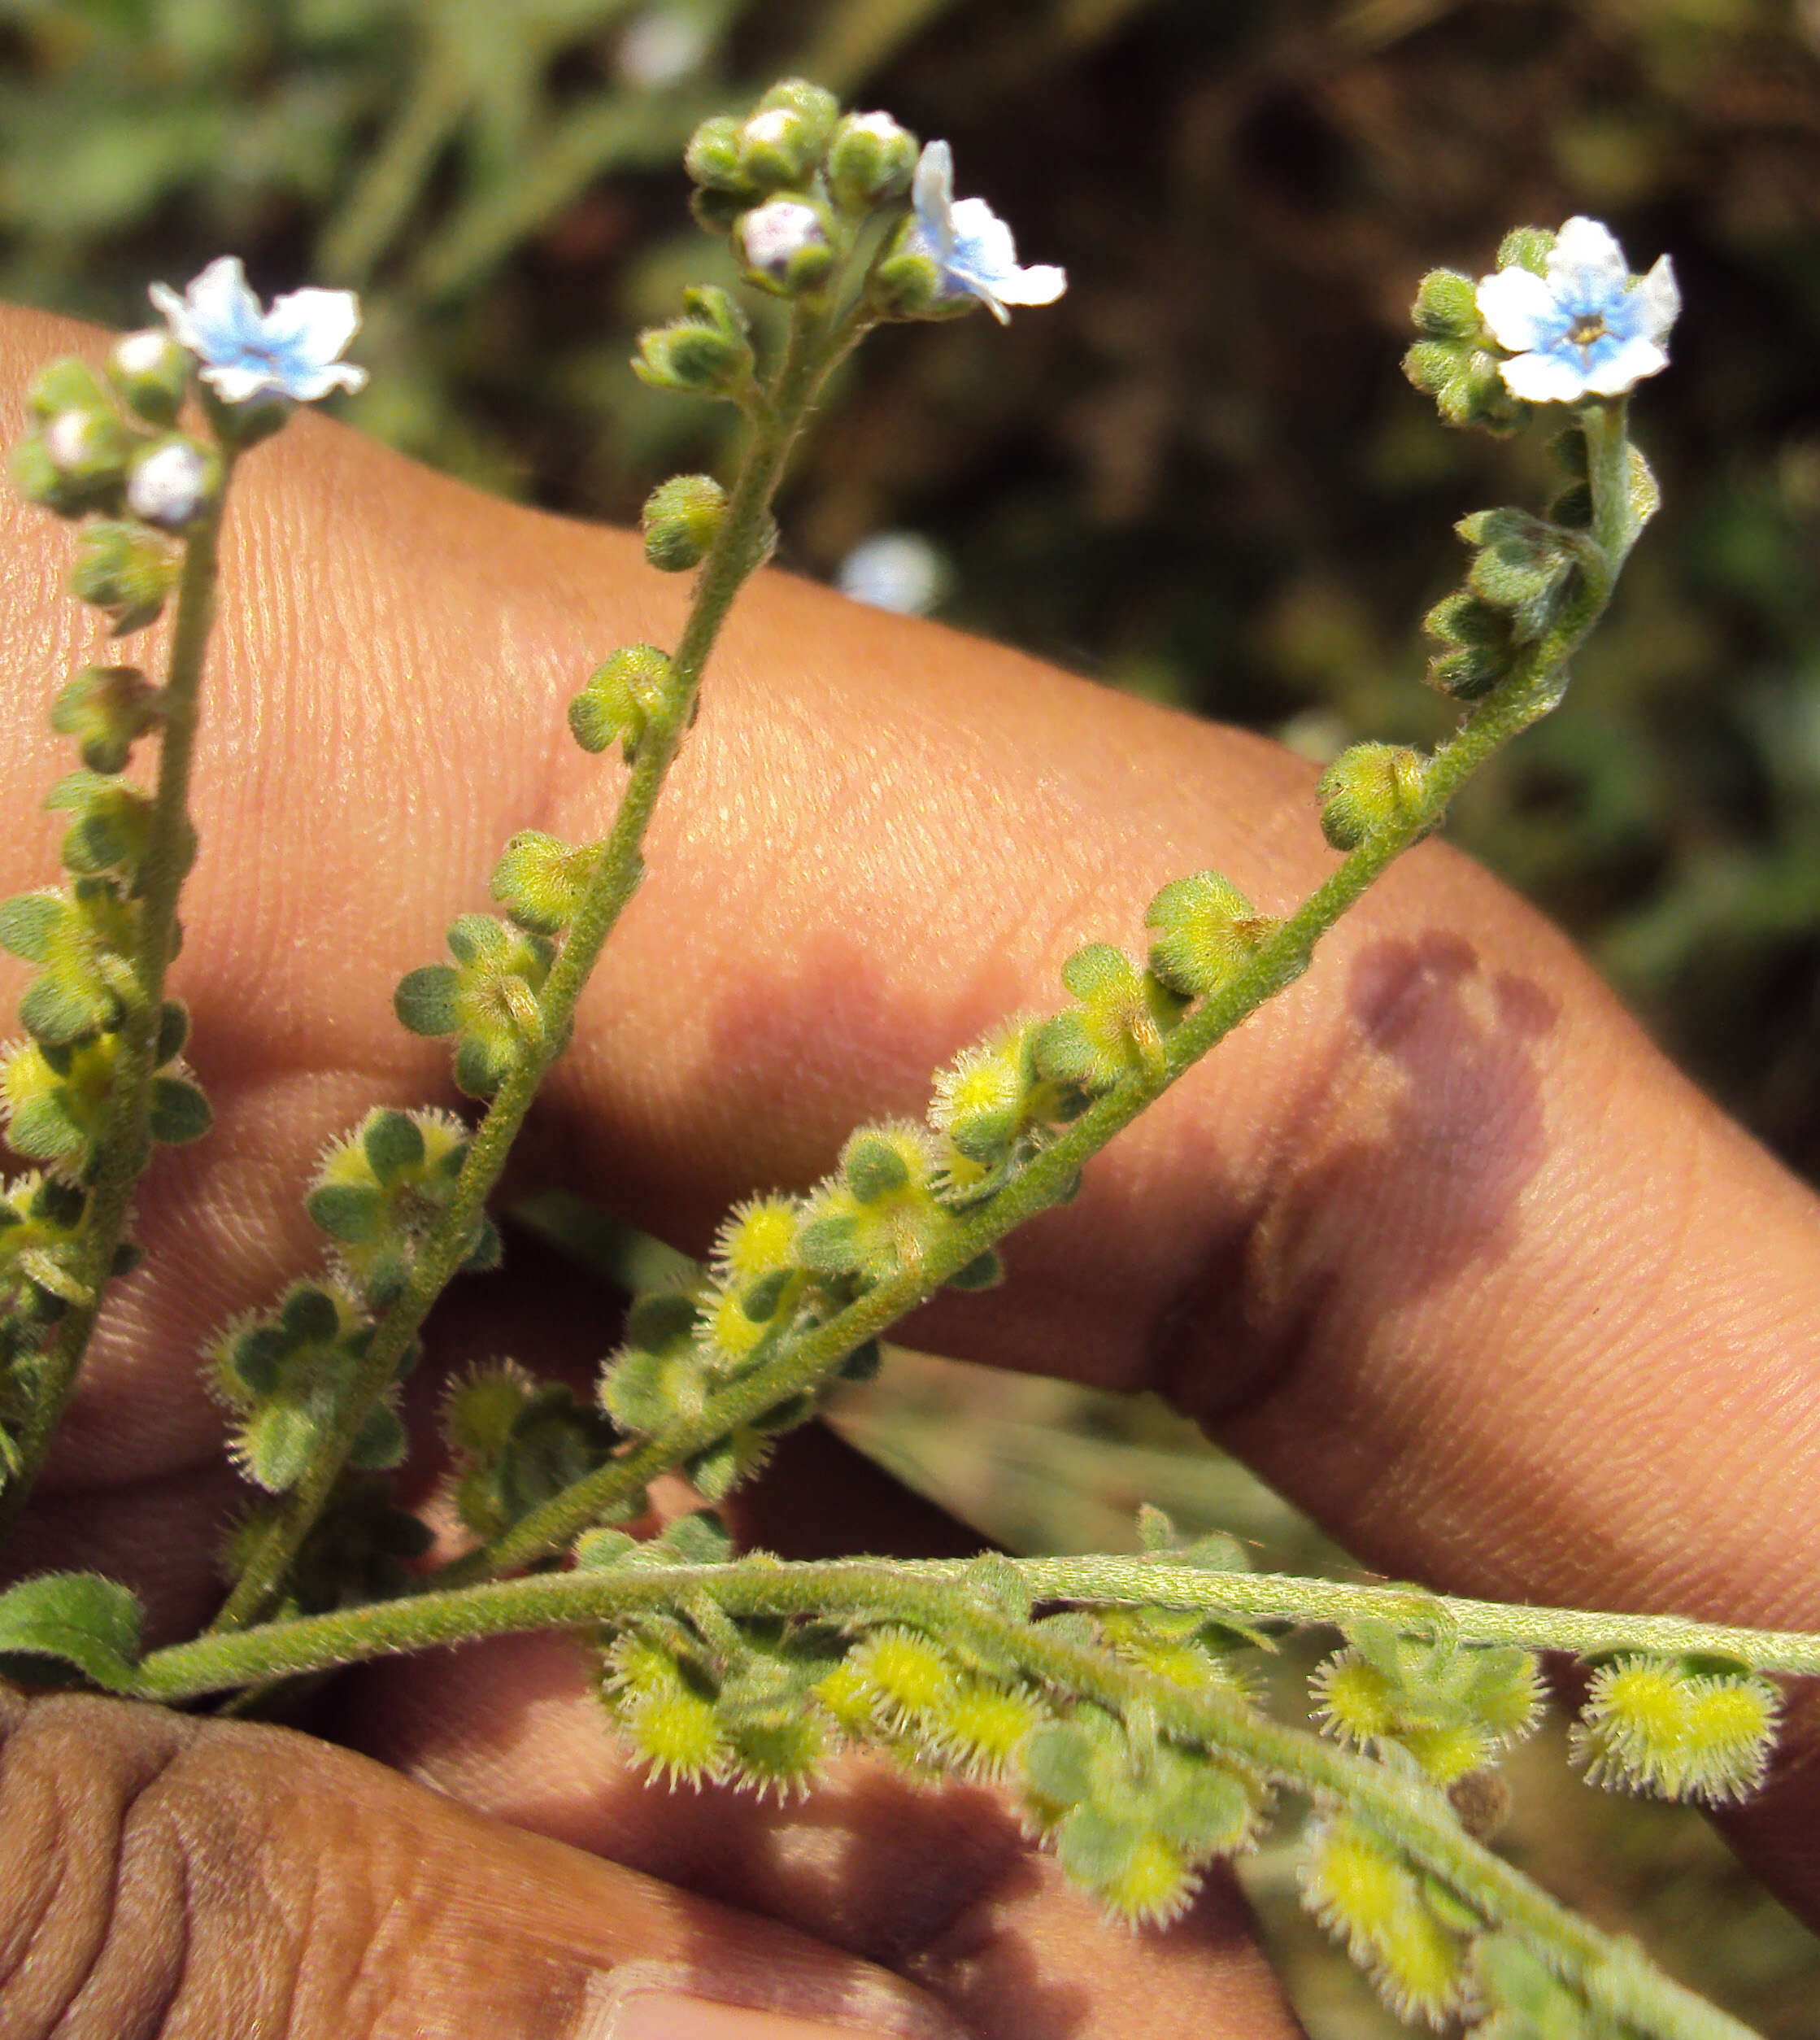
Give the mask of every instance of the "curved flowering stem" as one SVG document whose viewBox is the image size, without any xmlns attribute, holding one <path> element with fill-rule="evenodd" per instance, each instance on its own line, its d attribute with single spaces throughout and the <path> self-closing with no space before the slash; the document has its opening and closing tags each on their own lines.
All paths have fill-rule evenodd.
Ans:
<svg viewBox="0 0 1820 2040">
<path fill-rule="evenodd" d="M 1047 1624 L 1033 1624 L 1004 1612 L 967 1562 L 785 1563 L 762 1554 L 716 1566 L 637 1564 L 528 1578 L 211 1636 L 151 1654 L 137 1667 L 137 1690 L 165 1702 L 194 1698 L 229 1686 L 485 1637 L 564 1626 L 582 1630 L 638 1616 L 699 1610 L 705 1599 L 729 1617 L 812 1617 L 855 1624 L 908 1624 L 1021 1672 L 1051 1689 L 1132 1720 L 1142 1711 L 1170 1738 L 1235 1761 L 1270 1782 L 1308 1795 L 1384 1837 L 1407 1861 L 1464 1900 L 1482 1930 L 1511 1929 L 1544 1955 L 1551 1970 L 1596 2003 L 1620 2007 L 1627 2029 L 1659 2040 L 1745 2040 L 1747 2029 L 1648 1967 L 1631 1944 L 1616 1942 L 1578 1918 L 1465 1833 L 1444 1794 L 1411 1772 L 1367 1759 L 1263 1715 L 1229 1690 L 1180 1685 Z M 1417 1606 L 1456 1617 L 1475 1636 L 1479 1611 L 1494 1634 L 1555 1625 L 1561 1641 L 1588 1624 L 1602 1641 L 1668 1635 L 1623 1617 L 1572 1616 L 1418 1597 L 1402 1589 L 1331 1589 L 1330 1583 L 1205 1573 L 1164 1559 L 1008 1561 L 1034 1596 L 1105 1606 L 1126 1601 L 1302 1619 L 1324 1593 L 1339 1593 L 1353 1613 L 1362 1591 L 1376 1607 L 1408 1623 Z M 1820 1663 L 1820 1638 L 1776 1640 L 1766 1633 L 1670 1624 L 1677 1642 L 1759 1640 L 1764 1657 Z"/>
<path fill-rule="evenodd" d="M 141 868 L 139 915 L 111 1088 L 94 1179 L 84 1216 L 73 1295 L 37 1369 L 35 1393 L 19 1441 L 19 1465 L 0 1493 L 0 1537 L 9 1529 L 28 1500 L 73 1391 L 125 1233 L 137 1187 L 151 1157 L 150 1111 L 168 967 L 176 945 L 176 903 L 194 851 L 187 801 L 206 653 L 216 612 L 220 530 L 236 451 L 231 442 L 223 445 L 221 480 L 210 505 L 187 534 L 160 718 L 159 764 L 146 855 Z"/>
<path fill-rule="evenodd" d="M 1574 587 L 1552 626 L 1426 765 L 1417 795 L 1395 818 L 1373 830 L 1323 884 L 1259 945 L 1247 963 L 1182 1019 L 1154 1059 L 1127 1074 L 1065 1128 L 1004 1188 L 970 1210 L 957 1214 L 910 1263 L 817 1325 L 781 1340 L 774 1353 L 748 1375 L 709 1397 L 701 1411 L 576 1482 L 481 1548 L 452 1562 L 432 1577 L 440 1585 L 489 1578 L 555 1552 L 636 1496 L 650 1480 L 825 1380 L 852 1353 L 925 1301 L 1025 1221 L 1059 1202 L 1085 1163 L 1235 1027 L 1303 972 L 1317 944 L 1397 857 L 1439 825 L 1454 793 L 1495 752 L 1559 701 L 1567 663 L 1600 616 L 1641 522 L 1631 495 L 1623 407 L 1601 406 L 1584 416 L 1595 518 Z"/>
<path fill-rule="evenodd" d="M 832 332 L 825 313 L 804 306 L 795 311 L 784 357 L 769 390 L 754 404 L 749 444 L 712 544 L 696 580 L 689 615 L 671 665 L 674 681 L 664 707 L 648 722 L 616 814 L 560 952 L 542 990 L 540 1028 L 495 1094 L 472 1138 L 452 1194 L 414 1263 L 403 1292 L 385 1310 L 345 1398 L 313 1442 L 307 1466 L 251 1552 L 215 1624 L 233 1630 L 257 1619 L 277 1593 L 309 1530 L 319 1517 L 374 1405 L 394 1380 L 432 1306 L 468 1255 L 475 1228 L 544 1077 L 568 1038 L 577 1005 L 599 954 L 643 876 L 642 845 L 662 788 L 693 717 L 704 666 L 735 596 L 768 551 L 771 505 L 795 442 L 817 395 L 851 336 Z"/>
</svg>

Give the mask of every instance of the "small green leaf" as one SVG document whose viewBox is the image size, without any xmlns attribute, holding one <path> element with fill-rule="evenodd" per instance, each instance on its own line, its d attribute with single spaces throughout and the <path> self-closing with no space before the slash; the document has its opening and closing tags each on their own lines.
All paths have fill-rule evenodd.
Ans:
<svg viewBox="0 0 1820 2040">
<path fill-rule="evenodd" d="M 373 1185 L 329 1184 L 312 1191 L 305 1206 L 313 1223 L 327 1236 L 346 1244 L 364 1244 L 374 1239 L 381 1204 L 381 1192 Z"/>
<path fill-rule="evenodd" d="M 11 897 L 0 904 L 0 948 L 27 961 L 42 964 L 47 960 L 49 939 L 64 918 L 67 903 L 61 893 L 44 891 Z"/>
<path fill-rule="evenodd" d="M 25 1668 L 10 1663 L 15 1656 L 33 1660 L 50 1659 L 75 1667 L 95 1685 L 116 1693 L 133 1691 L 141 1646 L 141 1606 L 135 1596 L 122 1585 L 94 1573 L 58 1573 L 33 1577 L 0 1595 L 0 1671 L 15 1676 Z"/>
<path fill-rule="evenodd" d="M 189 1016 L 181 1000 L 166 1000 L 162 1007 L 154 1066 L 162 1068 L 181 1053 L 187 1041 L 189 1031 Z"/>
<path fill-rule="evenodd" d="M 150 1088 L 149 1129 L 154 1140 L 164 1144 L 183 1144 L 206 1136 L 212 1124 L 212 1112 L 206 1096 L 198 1087 L 183 1079 L 161 1076 L 155 1079 Z"/>
<path fill-rule="evenodd" d="M 386 1402 L 380 1401 L 369 1411 L 350 1451 L 348 1464 L 366 1471 L 381 1471 L 394 1468 L 404 1461 L 408 1449 L 407 1437 L 398 1414 Z"/>
<path fill-rule="evenodd" d="M 426 1153 L 423 1131 L 409 1114 L 396 1109 L 380 1109 L 369 1114 L 359 1136 L 368 1162 L 379 1183 L 387 1183 L 404 1170 L 421 1166 Z"/>
<path fill-rule="evenodd" d="M 401 1024 L 411 1032 L 427 1036 L 441 1036 L 455 1031 L 458 1023 L 455 1000 L 459 982 L 456 970 L 447 965 L 430 965 L 410 972 L 400 981 L 394 996 L 394 1012 Z"/>
</svg>

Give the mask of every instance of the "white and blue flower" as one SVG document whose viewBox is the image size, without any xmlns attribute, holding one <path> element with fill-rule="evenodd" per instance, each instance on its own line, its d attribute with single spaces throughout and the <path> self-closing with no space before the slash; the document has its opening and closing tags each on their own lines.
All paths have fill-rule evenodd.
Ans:
<svg viewBox="0 0 1820 2040">
<path fill-rule="evenodd" d="M 338 360 L 359 325 L 359 299 L 350 291 L 307 288 L 277 297 L 267 312 L 246 283 L 241 259 L 226 255 L 210 264 L 180 294 L 162 282 L 151 285 L 149 294 L 179 342 L 202 361 L 201 374 L 225 404 L 242 404 L 262 395 L 279 394 L 302 402 L 314 401 L 337 387 L 358 390 L 367 380 L 365 370 Z"/>
<path fill-rule="evenodd" d="M 947 142 L 934 141 L 924 146 L 917 163 L 912 190 L 915 224 L 903 243 L 906 251 L 927 256 L 938 271 L 940 298 L 950 300 L 969 295 L 984 303 L 1000 323 L 1008 322 L 1008 305 L 1044 305 L 1057 299 L 1066 286 L 1065 271 L 1052 265 L 1018 266 L 1012 231 L 982 198 L 952 199 L 952 154 Z"/>
<path fill-rule="evenodd" d="M 1681 300 L 1669 257 L 1663 255 L 1647 274 L 1633 281 L 1621 247 L 1603 223 L 1578 215 L 1565 222 L 1548 259 L 1545 275 L 1515 265 L 1481 279 L 1476 290 L 1478 310 L 1491 337 L 1512 355 L 1500 364 L 1503 381 L 1513 395 L 1532 403 L 1571 403 L 1587 396 L 1618 396 L 1669 363 L 1664 342 L 1680 310 Z"/>
</svg>

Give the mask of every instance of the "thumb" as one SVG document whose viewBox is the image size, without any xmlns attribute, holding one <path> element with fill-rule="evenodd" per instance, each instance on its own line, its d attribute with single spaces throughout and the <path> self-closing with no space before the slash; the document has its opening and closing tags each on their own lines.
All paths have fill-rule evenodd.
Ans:
<svg viewBox="0 0 1820 2040">
<path fill-rule="evenodd" d="M 952 2040 L 958 2029 L 933 2002 L 897 1977 L 789 1929 L 686 1894 L 642 1875 L 469 1811 L 359 1757 L 264 1724 L 196 1721 L 150 1707 L 74 1695 L 30 1700 L 0 1686 L 0 2029 L 10 2040 L 242 2034 L 275 2040 L 834 2040 L 842 2029 L 921 2040 Z"/>
</svg>

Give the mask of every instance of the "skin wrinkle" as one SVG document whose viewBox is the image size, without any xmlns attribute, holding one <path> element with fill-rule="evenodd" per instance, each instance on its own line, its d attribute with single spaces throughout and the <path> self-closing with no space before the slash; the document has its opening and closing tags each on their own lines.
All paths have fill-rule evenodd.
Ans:
<svg viewBox="0 0 1820 2040">
<path fill-rule="evenodd" d="M 104 1703 L 78 1696 L 19 1708 L 0 1731 L 0 1834 L 6 1837 L 0 1872 L 0 1919 L 19 1906 L 20 1877 L 28 1881 L 24 1901 L 33 1916 L 28 1929 L 19 1921 L 8 1938 L 17 1951 L 0 1976 L 0 2018 L 25 2020 L 21 2033 L 46 2032 L 75 2002 L 103 1956 L 115 1924 L 122 1846 L 132 1811 L 169 1767 L 181 1745 L 182 1732 L 173 1722 L 146 1711 L 130 1737 L 94 1738 L 88 1733 Z M 14 1808 L 24 1770 L 24 1784 L 48 1813 L 48 1833 L 23 1837 Z M 41 1880 L 46 1896 L 33 1906 L 30 1881 Z M 33 1860 L 21 1866 L 18 1855 L 23 1842 Z"/>
</svg>

